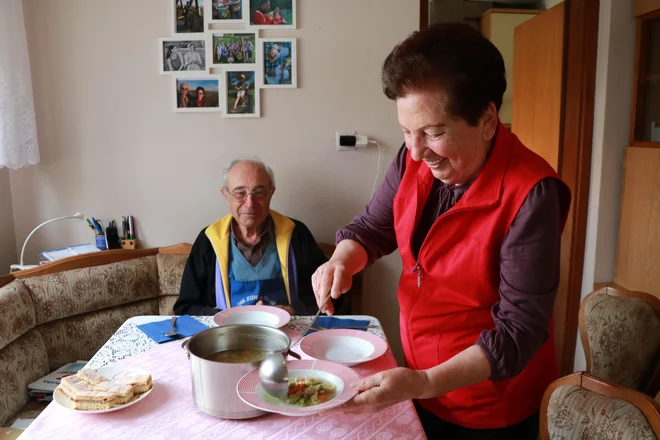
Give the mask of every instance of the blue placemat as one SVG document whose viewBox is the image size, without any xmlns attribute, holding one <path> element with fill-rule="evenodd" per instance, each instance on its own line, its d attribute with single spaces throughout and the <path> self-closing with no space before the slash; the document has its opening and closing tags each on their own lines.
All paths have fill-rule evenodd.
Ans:
<svg viewBox="0 0 660 440">
<path fill-rule="evenodd" d="M 370 324 L 370 320 L 362 320 L 346 318 L 339 318 L 332 316 L 319 316 L 314 323 L 314 327 L 319 327 L 327 329 L 340 328 L 347 328 L 366 331 Z M 318 330 L 311 329 L 306 333 L 309 334 L 313 333 Z"/>
<path fill-rule="evenodd" d="M 158 343 L 161 343 L 179 339 L 193 335 L 208 328 L 208 327 L 188 315 L 178 316 L 174 327 L 174 331 L 178 332 L 180 336 L 174 337 L 164 336 L 164 334 L 170 330 L 171 318 L 160 321 L 137 325 L 137 327 L 153 340 Z"/>
</svg>

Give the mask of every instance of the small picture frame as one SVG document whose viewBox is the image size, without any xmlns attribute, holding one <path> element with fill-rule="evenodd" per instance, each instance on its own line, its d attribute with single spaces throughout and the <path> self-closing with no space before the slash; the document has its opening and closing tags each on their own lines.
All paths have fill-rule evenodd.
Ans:
<svg viewBox="0 0 660 440">
<path fill-rule="evenodd" d="M 259 29 L 296 29 L 296 0 L 244 0 L 249 2 L 249 23 L 251 27 Z"/>
<path fill-rule="evenodd" d="M 257 69 L 253 67 L 233 66 L 225 66 L 223 70 L 224 85 L 223 90 L 225 106 L 223 116 L 226 118 L 256 118 L 260 117 L 260 94 L 257 85 L 258 73 Z"/>
<path fill-rule="evenodd" d="M 207 74 L 209 69 L 207 51 L 208 53 L 208 37 L 204 34 L 188 34 L 187 36 L 181 37 L 159 38 L 160 68 L 161 75 L 171 75 L 184 73 L 189 74 L 196 72 L 200 74 Z"/>
<path fill-rule="evenodd" d="M 170 0 L 172 9 L 172 17 L 173 35 L 177 35 L 191 33 L 202 33 L 206 30 L 205 16 L 205 0 Z"/>
<path fill-rule="evenodd" d="M 209 75 L 204 77 L 192 76 L 180 76 L 176 77 L 173 93 L 174 97 L 174 110 L 177 112 L 217 112 L 222 111 L 221 103 L 223 99 L 221 92 L 223 90 L 221 76 Z"/>
<path fill-rule="evenodd" d="M 257 61 L 258 43 L 257 33 L 248 31 L 227 31 L 214 30 L 209 31 L 210 37 L 210 47 L 208 61 L 209 67 L 219 67 L 227 65 L 251 65 L 256 66 Z"/>
<path fill-rule="evenodd" d="M 296 38 L 261 38 L 258 60 L 260 75 L 260 80 L 259 85 L 263 88 L 297 88 L 297 49 Z"/>
<path fill-rule="evenodd" d="M 246 13 L 247 7 L 243 6 L 247 4 L 248 0 L 207 0 L 207 9 L 209 16 L 208 22 L 211 23 L 234 24 L 247 24 L 247 20 L 248 14 Z"/>
</svg>

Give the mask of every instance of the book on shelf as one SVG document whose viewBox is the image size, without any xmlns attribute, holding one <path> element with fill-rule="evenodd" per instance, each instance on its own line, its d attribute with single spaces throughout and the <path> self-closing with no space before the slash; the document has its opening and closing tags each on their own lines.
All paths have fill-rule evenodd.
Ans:
<svg viewBox="0 0 660 440">
<path fill-rule="evenodd" d="M 61 383 L 61 378 L 75 374 L 86 365 L 87 361 L 78 361 L 76 362 L 67 364 L 61 367 L 49 374 L 28 385 L 30 395 L 35 397 L 39 400 L 41 398 L 52 398 L 52 394 L 57 386 Z"/>
</svg>

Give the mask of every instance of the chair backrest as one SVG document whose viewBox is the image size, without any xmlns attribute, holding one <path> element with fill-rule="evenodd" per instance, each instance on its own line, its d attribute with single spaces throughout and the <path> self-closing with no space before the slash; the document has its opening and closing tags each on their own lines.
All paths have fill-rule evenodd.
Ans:
<svg viewBox="0 0 660 440">
<path fill-rule="evenodd" d="M 589 294 L 580 304 L 579 321 L 580 336 L 584 348 L 588 372 L 592 375 L 612 383 L 638 390 L 645 390 L 649 381 L 656 381 L 652 377 L 660 347 L 660 299 L 646 293 L 616 289 L 608 286 L 597 290 Z M 648 390 L 654 394 L 657 390 Z"/>
<path fill-rule="evenodd" d="M 540 440 L 592 438 L 602 440 L 655 440 L 660 438 L 660 407 L 654 400 L 642 393 L 607 382 L 583 372 L 579 372 L 559 379 L 550 384 L 544 394 L 541 407 L 540 430 Z"/>
</svg>

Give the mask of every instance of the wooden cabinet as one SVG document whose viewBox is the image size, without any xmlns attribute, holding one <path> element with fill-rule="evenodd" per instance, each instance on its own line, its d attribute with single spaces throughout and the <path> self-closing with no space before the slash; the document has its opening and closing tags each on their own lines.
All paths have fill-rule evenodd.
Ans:
<svg viewBox="0 0 660 440">
<path fill-rule="evenodd" d="M 640 16 L 660 9 L 660 0 L 635 0 L 635 16 Z"/>
<path fill-rule="evenodd" d="M 562 102 L 562 84 L 564 61 L 564 32 L 565 4 L 561 3 L 538 15 L 515 28 L 515 47 L 512 73 L 516 76 L 508 87 L 513 97 L 511 131 L 528 147 L 545 159 L 555 170 L 559 170 Z"/>
<path fill-rule="evenodd" d="M 630 143 L 634 146 L 642 146 L 660 148 L 660 9 L 644 15 L 637 18 L 637 31 L 635 57 L 635 71 Z"/>
<path fill-rule="evenodd" d="M 513 71 L 514 61 L 514 31 L 516 27 L 536 16 L 540 11 L 536 10 L 516 9 L 505 9 L 489 9 L 482 15 L 480 24 L 482 33 L 498 48 L 503 57 L 505 65 L 507 78 L 507 85 L 499 115 L 502 122 L 507 125 L 510 125 L 512 121 L 512 103 L 514 75 Z"/>
</svg>

